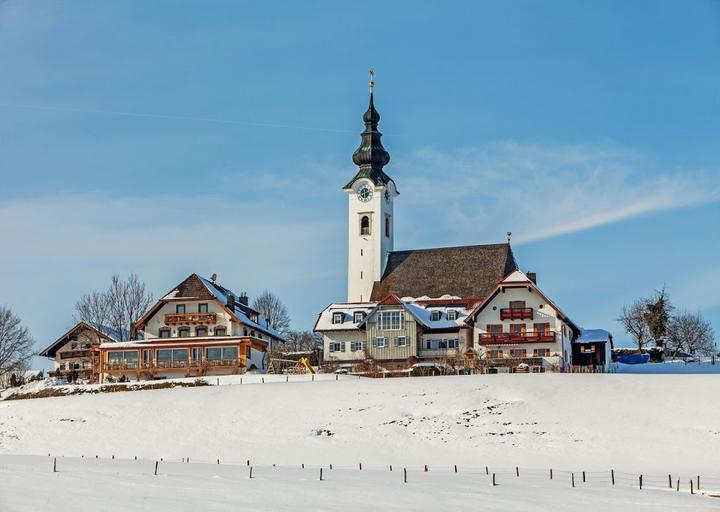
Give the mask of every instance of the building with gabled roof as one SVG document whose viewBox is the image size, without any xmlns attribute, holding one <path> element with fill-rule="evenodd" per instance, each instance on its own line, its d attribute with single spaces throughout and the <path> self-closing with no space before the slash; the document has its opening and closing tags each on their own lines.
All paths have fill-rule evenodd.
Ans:
<svg viewBox="0 0 720 512">
<path fill-rule="evenodd" d="M 121 335 L 110 328 L 105 326 L 95 327 L 86 322 L 82 321 L 76 324 L 61 336 L 39 352 L 39 356 L 51 359 L 53 363 L 52 375 L 66 379 L 71 382 L 80 381 L 97 381 L 97 374 L 93 372 L 94 362 L 94 355 L 100 344 L 105 343 L 109 344 L 120 341 Z"/>
<path fill-rule="evenodd" d="M 134 380 L 160 378 L 171 378 L 242 373 L 249 369 L 266 370 L 267 356 L 273 343 L 284 342 L 284 337 L 272 328 L 259 312 L 249 307 L 247 293 L 237 294 L 214 281 L 192 274 L 163 296 L 134 325 L 135 340 L 100 344 L 97 371 L 103 380 Z"/>
<path fill-rule="evenodd" d="M 395 251 L 394 245 L 394 203 L 399 194 L 394 180 L 384 170 L 391 157 L 383 146 L 378 128 L 380 117 L 374 102 L 374 84 L 371 79 L 369 107 L 363 116 L 365 128 L 352 160 L 360 169 L 343 188 L 348 198 L 348 273 L 347 302 L 330 304 L 318 315 L 315 330 L 323 335 L 325 360 L 349 366 L 368 360 L 378 361 L 388 370 L 406 370 L 416 364 L 433 364 L 439 358 L 456 370 L 481 367 L 489 371 L 520 369 L 543 371 L 549 368 L 568 371 L 573 368 L 573 357 L 585 367 L 593 362 L 601 369 L 600 359 L 582 355 L 597 348 L 571 346 L 580 335 L 580 328 L 537 287 L 535 274 L 521 272 L 509 242 L 503 243 Z"/>
</svg>

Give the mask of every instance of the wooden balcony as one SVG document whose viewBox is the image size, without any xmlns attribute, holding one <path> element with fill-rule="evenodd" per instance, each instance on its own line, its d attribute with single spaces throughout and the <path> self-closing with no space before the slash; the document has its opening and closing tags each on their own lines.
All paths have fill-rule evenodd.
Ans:
<svg viewBox="0 0 720 512">
<path fill-rule="evenodd" d="M 502 308 L 500 311 L 501 320 L 532 320 L 534 315 L 532 308 Z"/>
<path fill-rule="evenodd" d="M 217 320 L 217 313 L 170 313 L 165 315 L 165 325 L 206 325 L 215 324 Z"/>
<path fill-rule="evenodd" d="M 60 359 L 85 358 L 90 357 L 91 351 L 89 350 L 73 350 L 75 351 L 60 352 Z"/>
<path fill-rule="evenodd" d="M 479 345 L 496 345 L 511 344 L 534 343 L 553 343 L 556 341 L 557 333 L 550 331 L 530 331 L 522 333 L 479 333 Z"/>
</svg>

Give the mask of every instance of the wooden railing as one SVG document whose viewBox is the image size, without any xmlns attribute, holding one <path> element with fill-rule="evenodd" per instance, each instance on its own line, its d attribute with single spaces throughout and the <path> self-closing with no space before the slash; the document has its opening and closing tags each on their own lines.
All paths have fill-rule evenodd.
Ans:
<svg viewBox="0 0 720 512">
<path fill-rule="evenodd" d="M 479 333 L 479 344 L 484 345 L 508 344 L 529 343 L 554 343 L 556 340 L 557 333 L 550 331 L 530 331 L 522 333 Z"/>
<path fill-rule="evenodd" d="M 502 308 L 500 311 L 501 320 L 523 320 L 527 319 L 532 320 L 534 315 L 533 314 L 533 308 Z"/>
<path fill-rule="evenodd" d="M 203 325 L 216 323 L 217 317 L 216 313 L 169 313 L 165 315 L 165 325 L 182 325 L 199 324 Z"/>
<path fill-rule="evenodd" d="M 91 352 L 90 350 L 73 350 L 75 351 L 61 352 L 60 354 L 60 358 L 63 359 L 76 358 L 80 358 L 89 357 Z"/>
<path fill-rule="evenodd" d="M 183 369 L 199 369 L 205 367 L 237 367 L 235 366 L 245 367 L 246 359 L 215 359 L 193 360 L 178 360 L 164 361 L 142 362 L 140 363 L 132 361 L 112 362 L 103 365 L 104 371 L 141 370 L 160 370 Z"/>
</svg>

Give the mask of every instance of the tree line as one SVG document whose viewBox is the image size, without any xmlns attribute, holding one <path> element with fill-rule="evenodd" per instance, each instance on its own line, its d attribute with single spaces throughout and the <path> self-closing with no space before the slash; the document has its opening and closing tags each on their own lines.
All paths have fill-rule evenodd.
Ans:
<svg viewBox="0 0 720 512">
<path fill-rule="evenodd" d="M 715 355 L 716 348 L 714 331 L 710 322 L 698 312 L 691 312 L 684 309 L 678 310 L 672 303 L 665 286 L 651 296 L 638 298 L 629 305 L 624 305 L 618 320 L 628 334 L 630 334 L 639 352 L 652 347 L 656 347 L 666 356 L 673 358 L 680 356 L 708 356 Z"/>
</svg>

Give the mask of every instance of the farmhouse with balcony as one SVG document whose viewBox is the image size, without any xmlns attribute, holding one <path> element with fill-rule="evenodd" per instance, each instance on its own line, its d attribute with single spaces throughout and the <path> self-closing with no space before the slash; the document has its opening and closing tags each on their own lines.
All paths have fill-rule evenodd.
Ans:
<svg viewBox="0 0 720 512">
<path fill-rule="evenodd" d="M 57 377 L 64 378 L 70 382 L 83 381 L 93 382 L 97 381 L 97 372 L 93 372 L 93 368 L 99 367 L 99 346 L 103 343 L 113 343 L 119 340 L 120 336 L 111 329 L 107 327 L 96 328 L 85 322 L 79 322 L 39 353 L 40 356 L 50 358 L 53 362 L 53 369 L 51 374 Z"/>
<path fill-rule="evenodd" d="M 232 374 L 242 373 L 249 369 L 266 370 L 266 356 L 273 343 L 285 341 L 283 337 L 269 326 L 261 314 L 250 307 L 246 293 L 237 295 L 214 281 L 192 274 L 163 297 L 136 322 L 134 331 L 138 340 L 102 343 L 98 349 L 98 371 L 101 381 L 124 379 L 134 380 Z"/>
<path fill-rule="evenodd" d="M 473 309 L 468 316 L 467 323 L 473 327 L 473 348 L 489 372 L 505 372 L 515 370 L 519 367 L 538 372 L 550 368 L 563 371 L 569 369 L 572 358 L 572 342 L 580 336 L 581 329 L 572 321 L 537 287 L 535 275 L 516 270 L 503 279 L 488 296 Z"/>
</svg>

